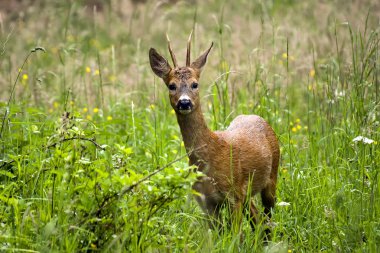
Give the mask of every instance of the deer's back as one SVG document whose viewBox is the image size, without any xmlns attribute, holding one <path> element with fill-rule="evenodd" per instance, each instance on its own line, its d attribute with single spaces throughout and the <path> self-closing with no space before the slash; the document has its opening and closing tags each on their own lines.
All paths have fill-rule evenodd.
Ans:
<svg viewBox="0 0 380 253">
<path fill-rule="evenodd" d="M 219 146 L 221 159 L 217 159 L 212 166 L 217 168 L 219 181 L 224 180 L 220 177 L 228 178 L 230 184 L 232 180 L 234 185 L 247 186 L 249 178 L 253 178 L 252 187 L 253 194 L 255 194 L 263 189 L 270 182 L 272 175 L 277 175 L 277 169 L 279 157 L 279 151 L 278 142 L 274 132 L 267 122 L 257 115 L 240 115 L 233 120 L 228 128 L 224 131 L 220 131 L 214 132 L 220 141 Z M 235 176 L 231 178 L 232 173 Z M 246 189 L 247 187 L 242 187 Z"/>
</svg>

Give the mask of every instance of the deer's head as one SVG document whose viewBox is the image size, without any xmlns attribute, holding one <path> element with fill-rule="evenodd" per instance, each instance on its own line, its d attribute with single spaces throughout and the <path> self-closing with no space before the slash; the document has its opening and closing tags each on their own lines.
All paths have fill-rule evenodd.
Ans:
<svg viewBox="0 0 380 253">
<path fill-rule="evenodd" d="M 186 66 L 180 68 L 177 63 L 176 58 L 171 48 L 169 39 L 167 36 L 168 43 L 168 47 L 173 63 L 173 67 L 171 67 L 167 60 L 163 57 L 152 47 L 149 51 L 149 56 L 151 68 L 156 75 L 163 79 L 169 91 L 170 103 L 175 111 L 180 114 L 188 114 L 195 110 L 199 105 L 199 96 L 198 83 L 202 69 L 207 60 L 207 57 L 213 45 L 213 42 L 208 50 L 207 50 L 193 62 L 190 63 L 191 33 L 190 35 L 187 47 Z"/>
</svg>

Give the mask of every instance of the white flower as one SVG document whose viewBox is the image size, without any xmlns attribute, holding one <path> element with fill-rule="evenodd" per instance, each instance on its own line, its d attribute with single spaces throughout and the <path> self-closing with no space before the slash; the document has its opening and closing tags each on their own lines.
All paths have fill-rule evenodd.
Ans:
<svg viewBox="0 0 380 253">
<path fill-rule="evenodd" d="M 356 136 L 358 137 L 355 137 L 352 141 L 356 143 L 359 142 L 363 142 L 365 144 L 370 144 L 374 143 L 374 140 L 370 139 L 366 137 L 360 136 Z"/>
<path fill-rule="evenodd" d="M 284 201 L 280 202 L 276 205 L 281 206 L 290 206 L 290 203 L 286 202 L 282 202 Z"/>
</svg>

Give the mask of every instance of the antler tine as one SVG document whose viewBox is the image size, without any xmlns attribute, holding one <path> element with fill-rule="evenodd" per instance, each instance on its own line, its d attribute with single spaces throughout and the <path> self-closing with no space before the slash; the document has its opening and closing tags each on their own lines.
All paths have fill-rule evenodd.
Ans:
<svg viewBox="0 0 380 253">
<path fill-rule="evenodd" d="M 173 62 L 174 68 L 177 68 L 178 67 L 176 58 L 171 48 L 170 40 L 168 34 L 166 34 L 166 36 L 168 44 L 168 49 L 169 51 Z"/>
<path fill-rule="evenodd" d="M 192 30 L 189 36 L 187 46 L 186 62 L 186 66 L 189 67 L 190 65 L 190 58 L 191 46 L 191 42 L 193 31 L 194 30 Z"/>
</svg>

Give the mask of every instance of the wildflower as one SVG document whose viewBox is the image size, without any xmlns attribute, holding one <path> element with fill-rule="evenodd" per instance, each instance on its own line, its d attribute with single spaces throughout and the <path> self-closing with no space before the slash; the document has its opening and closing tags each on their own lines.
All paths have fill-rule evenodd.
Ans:
<svg viewBox="0 0 380 253">
<path fill-rule="evenodd" d="M 290 206 L 290 203 L 288 202 L 283 202 L 283 201 L 276 204 L 279 206 Z"/>
<path fill-rule="evenodd" d="M 94 74 L 97 75 L 101 74 L 100 73 L 99 69 L 98 69 L 96 70 L 95 70 Z"/>
<path fill-rule="evenodd" d="M 91 115 L 87 115 L 86 118 L 88 120 L 92 120 L 92 116 Z"/>
<path fill-rule="evenodd" d="M 91 73 L 91 68 L 87 66 L 85 69 L 86 73 Z"/>
<path fill-rule="evenodd" d="M 174 115 L 175 113 L 174 109 L 173 109 L 169 112 Z"/>
<path fill-rule="evenodd" d="M 309 85 L 308 88 L 309 91 L 311 91 L 313 87 L 312 85 Z"/>
<path fill-rule="evenodd" d="M 182 146 L 180 147 L 184 147 L 184 142 L 182 141 L 180 145 Z"/>
<path fill-rule="evenodd" d="M 296 120 L 296 123 L 300 123 L 300 119 L 298 117 Z"/>
<path fill-rule="evenodd" d="M 290 249 L 289 248 L 287 252 L 290 253 L 293 251 Z"/>
<path fill-rule="evenodd" d="M 28 75 L 27 74 L 23 74 L 22 79 L 24 80 L 28 80 Z"/>
<path fill-rule="evenodd" d="M 150 104 L 149 108 L 150 106 L 150 109 L 154 110 L 155 109 L 155 105 L 154 104 Z"/>
<path fill-rule="evenodd" d="M 297 125 L 297 130 L 300 130 L 302 127 L 299 125 Z"/>
<path fill-rule="evenodd" d="M 107 120 L 110 121 L 113 119 L 112 116 L 107 116 Z"/>
<path fill-rule="evenodd" d="M 116 81 L 116 76 L 114 75 L 110 75 L 109 77 L 109 81 L 113 82 Z"/>
<path fill-rule="evenodd" d="M 360 136 L 356 136 L 358 137 L 355 137 L 352 141 L 356 143 L 361 142 L 363 142 L 365 144 L 371 144 L 375 143 L 375 141 L 366 137 Z"/>
<path fill-rule="evenodd" d="M 59 107 L 59 103 L 55 101 L 53 104 L 54 109 L 55 108 L 58 108 Z"/>
<path fill-rule="evenodd" d="M 308 126 L 304 126 L 304 129 L 307 130 L 308 130 Z"/>
<path fill-rule="evenodd" d="M 315 74 L 315 70 L 313 69 L 311 69 L 309 73 L 310 77 L 314 78 Z"/>
<path fill-rule="evenodd" d="M 291 131 L 295 133 L 296 131 L 297 133 L 297 128 L 296 127 L 292 127 Z"/>
<path fill-rule="evenodd" d="M 86 106 L 85 109 L 84 107 L 82 111 L 85 113 L 89 112 L 88 111 L 88 108 Z"/>
<path fill-rule="evenodd" d="M 288 58 L 288 54 L 287 53 L 283 53 L 282 56 L 283 59 L 287 59 Z"/>
<path fill-rule="evenodd" d="M 93 110 L 94 113 L 98 113 L 99 111 L 99 110 L 96 106 Z"/>
<path fill-rule="evenodd" d="M 289 171 L 285 168 L 283 168 L 282 171 L 283 173 L 287 173 Z"/>
<path fill-rule="evenodd" d="M 73 106 L 74 105 L 74 101 L 70 101 L 70 105 Z"/>
</svg>

